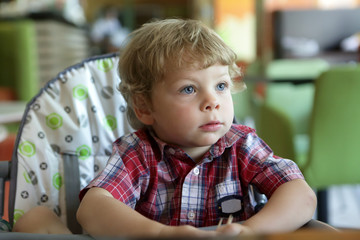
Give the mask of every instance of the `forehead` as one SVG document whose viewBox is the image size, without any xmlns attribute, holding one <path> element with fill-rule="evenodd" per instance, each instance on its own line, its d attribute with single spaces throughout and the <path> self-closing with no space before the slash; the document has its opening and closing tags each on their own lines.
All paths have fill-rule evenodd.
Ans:
<svg viewBox="0 0 360 240">
<path fill-rule="evenodd" d="M 229 70 L 227 65 L 224 65 L 217 63 L 207 67 L 204 67 L 200 65 L 187 65 L 180 67 L 173 67 L 168 69 L 164 74 L 162 81 L 174 81 L 182 79 L 195 79 L 199 77 L 216 78 L 222 77 L 225 75 L 229 75 Z"/>
<path fill-rule="evenodd" d="M 163 71 L 164 76 L 168 73 L 172 73 L 175 71 L 191 71 L 202 70 L 214 65 L 222 65 L 220 60 L 218 60 L 212 59 L 212 60 L 204 58 L 199 56 L 197 57 L 192 54 L 186 53 L 188 54 L 181 54 L 168 59 L 167 60 L 164 64 Z"/>
</svg>

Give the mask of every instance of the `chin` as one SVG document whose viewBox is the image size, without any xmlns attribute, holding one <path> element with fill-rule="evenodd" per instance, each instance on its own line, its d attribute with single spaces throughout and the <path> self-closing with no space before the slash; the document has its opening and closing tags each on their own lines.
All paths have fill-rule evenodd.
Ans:
<svg viewBox="0 0 360 240">
<path fill-rule="evenodd" d="M 216 143 L 221 137 L 217 137 L 215 138 L 211 138 L 204 141 L 204 145 L 202 146 L 210 146 Z"/>
</svg>

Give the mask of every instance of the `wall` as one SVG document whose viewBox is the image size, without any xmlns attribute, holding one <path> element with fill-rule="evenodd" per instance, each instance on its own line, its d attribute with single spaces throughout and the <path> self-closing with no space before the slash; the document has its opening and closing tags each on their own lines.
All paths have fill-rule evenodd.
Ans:
<svg viewBox="0 0 360 240">
<path fill-rule="evenodd" d="M 234 49 L 240 61 L 250 62 L 256 59 L 256 26 L 255 5 L 255 1 L 253 0 L 214 0 L 214 28 L 231 48 Z"/>
</svg>

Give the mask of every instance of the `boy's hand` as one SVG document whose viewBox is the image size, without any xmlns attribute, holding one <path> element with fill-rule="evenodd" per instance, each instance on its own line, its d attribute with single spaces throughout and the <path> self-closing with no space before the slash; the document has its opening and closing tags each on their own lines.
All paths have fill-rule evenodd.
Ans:
<svg viewBox="0 0 360 240">
<path fill-rule="evenodd" d="M 255 232 L 249 227 L 241 224 L 235 223 L 231 223 L 233 224 L 226 224 L 221 226 L 217 228 L 216 232 L 217 232 L 223 235 L 230 236 L 236 236 L 240 234 L 250 234 Z"/>
</svg>

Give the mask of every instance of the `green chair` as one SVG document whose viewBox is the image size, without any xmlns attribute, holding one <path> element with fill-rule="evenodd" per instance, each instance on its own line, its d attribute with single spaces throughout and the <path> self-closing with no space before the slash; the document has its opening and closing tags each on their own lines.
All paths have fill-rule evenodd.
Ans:
<svg viewBox="0 0 360 240">
<path fill-rule="evenodd" d="M 308 151 L 308 125 L 311 112 L 314 92 L 314 87 L 313 83 L 309 83 L 297 85 L 290 83 L 269 83 L 266 87 L 266 93 L 265 98 L 259 107 L 260 111 L 256 123 L 256 128 L 260 137 L 264 139 L 273 150 L 276 155 L 294 160 L 297 164 L 301 166 Z"/>
<path fill-rule="evenodd" d="M 308 124 L 311 111 L 314 92 L 314 87 L 313 80 L 329 68 L 329 64 L 321 59 L 281 59 L 272 61 L 267 65 L 265 73 L 267 81 L 264 99 L 259 108 L 261 109 L 256 123 L 259 136 L 263 138 L 267 142 L 277 155 L 291 159 L 301 165 L 305 158 L 308 148 Z"/>
<path fill-rule="evenodd" d="M 256 122 L 257 132 L 260 137 L 270 146 L 275 154 L 284 158 L 294 159 L 296 155 L 295 150 L 294 129 L 294 125 L 286 114 L 280 109 L 274 106 L 267 104 L 262 104 L 259 108 L 259 116 Z"/>
<path fill-rule="evenodd" d="M 359 156 L 360 142 L 360 65 L 350 65 L 333 68 L 320 76 L 315 83 L 315 92 L 314 105 L 312 115 L 310 122 L 310 131 L 309 135 L 310 141 L 308 157 L 302 169 L 308 183 L 314 188 L 318 190 L 318 219 L 327 222 L 327 206 L 326 189 L 330 186 L 348 184 L 360 184 L 360 160 Z"/>
<path fill-rule="evenodd" d="M 279 84 L 267 88 L 267 95 L 260 107 L 260 116 L 256 121 L 258 134 L 265 140 L 277 155 L 295 160 L 302 170 L 310 186 L 317 190 L 318 200 L 318 219 L 327 223 L 327 188 L 334 185 L 351 184 L 360 183 L 360 160 L 356 159 L 357 150 L 360 146 L 360 141 L 356 141 L 360 133 L 360 110 L 358 106 L 360 102 L 360 66 L 356 66 L 341 66 L 327 70 L 315 80 L 312 92 L 309 90 L 298 88 L 303 85 L 294 86 Z"/>
</svg>

